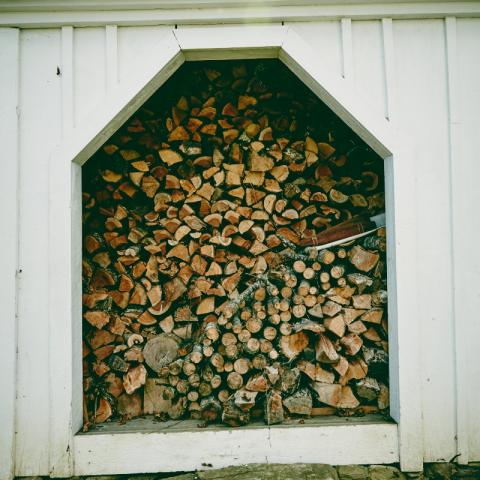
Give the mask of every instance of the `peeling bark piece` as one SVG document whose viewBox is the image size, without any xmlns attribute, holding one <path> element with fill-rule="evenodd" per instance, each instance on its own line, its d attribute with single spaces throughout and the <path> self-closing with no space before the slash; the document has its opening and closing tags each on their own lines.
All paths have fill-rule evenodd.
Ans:
<svg viewBox="0 0 480 480">
<path fill-rule="evenodd" d="M 321 333 L 325 332 L 325 326 L 321 324 L 307 319 L 304 319 L 297 323 L 293 326 L 293 330 L 296 332 L 303 331 L 309 331 L 315 333 Z"/>
</svg>

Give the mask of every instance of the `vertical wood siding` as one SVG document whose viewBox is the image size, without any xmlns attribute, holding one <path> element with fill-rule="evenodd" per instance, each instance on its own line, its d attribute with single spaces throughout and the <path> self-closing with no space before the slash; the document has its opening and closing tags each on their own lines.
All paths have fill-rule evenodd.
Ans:
<svg viewBox="0 0 480 480">
<path fill-rule="evenodd" d="M 18 348 L 17 391 L 16 454 L 16 475 L 47 475 L 49 470 L 49 426 L 50 422 L 49 373 L 48 270 L 47 254 L 48 249 L 48 164 L 50 153 L 60 139 L 61 129 L 61 76 L 57 74 L 57 69 L 61 64 L 61 34 L 59 30 L 34 30 L 22 31 L 20 41 L 20 115 L 19 132 L 20 136 L 19 205 L 19 268 L 21 272 L 18 284 Z"/>
<path fill-rule="evenodd" d="M 0 92 L 0 130 L 4 135 L 1 189 L 0 216 L 2 220 L 2 249 L 3 253 L 0 263 L 0 304 L 2 308 L 2 347 L 0 351 L 0 365 L 2 365 L 2 378 L 0 394 L 0 479 L 14 476 L 14 447 L 16 380 L 16 344 L 17 334 L 16 315 L 17 311 L 16 298 L 16 285 L 18 262 L 18 166 L 18 124 L 19 78 L 19 29 L 3 28 L 0 32 L 0 62 L 4 82 Z"/>
<path fill-rule="evenodd" d="M 478 184 L 480 140 L 478 109 L 480 105 L 480 64 L 478 53 L 480 42 L 480 20 L 458 19 L 455 25 L 456 50 L 452 50 L 452 34 L 444 20 L 404 20 L 352 21 L 345 19 L 341 21 L 289 24 L 294 30 L 316 49 L 325 69 L 349 82 L 352 95 L 365 96 L 374 112 L 389 119 L 402 131 L 413 152 L 411 179 L 418 198 L 416 222 L 417 267 L 411 273 L 419 286 L 414 302 L 415 320 L 421 333 L 421 391 L 411 393 L 422 399 L 424 460 L 431 461 L 450 460 L 460 448 L 471 461 L 480 459 L 480 401 L 480 369 L 477 359 L 477 340 L 480 335 L 479 311 L 480 257 L 477 241 L 480 219 L 473 206 L 480 205 Z M 163 38 L 171 31 L 170 27 L 118 27 L 73 28 L 66 26 L 60 29 L 22 31 L 20 38 L 20 107 L 19 262 L 22 273 L 18 287 L 18 351 L 16 465 L 16 475 L 47 475 L 49 470 L 49 401 L 49 344 L 47 251 L 48 247 L 48 193 L 47 168 L 51 151 L 63 136 L 89 114 L 117 84 L 127 83 L 151 63 Z M 456 97 L 452 97 L 452 59 L 452 51 L 457 65 Z M 465 431 L 457 446 L 457 425 L 460 433 L 462 426 Z M 457 108 L 458 117 L 452 117 L 452 108 Z M 56 75 L 57 66 L 61 66 L 61 76 Z"/>
<path fill-rule="evenodd" d="M 107 75 L 105 58 L 106 40 L 106 29 L 102 27 L 97 27 L 93 28 L 74 28 L 74 76 L 75 120 L 76 124 L 80 123 L 87 115 L 104 97 L 106 93 L 106 83 Z"/>
<path fill-rule="evenodd" d="M 452 274 L 450 258 L 451 254 L 448 137 L 448 120 L 444 26 L 441 20 L 420 21 L 394 21 L 398 115 L 399 128 L 407 132 L 412 142 L 415 156 L 415 170 L 412 174 L 412 181 L 416 182 L 418 202 L 417 223 L 418 269 L 411 274 L 417 277 L 420 288 L 416 297 L 418 317 L 421 327 L 422 363 L 419 367 L 422 375 L 422 392 L 417 393 L 422 396 L 423 408 L 424 452 L 425 458 L 430 461 L 448 461 L 456 454 L 455 443 L 455 397 L 454 334 L 452 312 Z"/>
<path fill-rule="evenodd" d="M 456 286 L 460 300 L 457 322 L 461 322 L 457 328 L 458 344 L 463 350 L 458 362 L 459 369 L 464 371 L 462 379 L 465 383 L 463 387 L 466 398 L 465 406 L 468 426 L 469 448 L 469 461 L 480 461 L 480 363 L 478 359 L 478 340 L 480 336 L 480 295 L 479 291 L 480 279 L 480 250 L 478 246 L 478 233 L 480 229 L 480 216 L 477 211 L 480 204 L 480 191 L 478 184 L 480 141 L 480 124 L 479 117 L 480 95 L 480 73 L 479 56 L 480 34 L 480 19 L 457 19 L 458 108 L 460 116 L 458 150 L 451 167 L 456 171 L 456 208 L 453 214 L 457 216 L 456 232 L 459 243 L 456 247 L 456 262 L 459 269 L 459 282 Z"/>
</svg>

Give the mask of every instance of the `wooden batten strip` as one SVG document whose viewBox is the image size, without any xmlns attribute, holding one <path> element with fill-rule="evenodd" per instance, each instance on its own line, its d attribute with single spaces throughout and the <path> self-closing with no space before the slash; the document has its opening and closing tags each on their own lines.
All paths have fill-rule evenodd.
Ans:
<svg viewBox="0 0 480 480">
<path fill-rule="evenodd" d="M 2 162 L 2 176 L 5 180 L 1 191 L 0 212 L 2 220 L 2 231 L 6 233 L 2 237 L 2 267 L 0 271 L 0 303 L 2 307 L 2 347 L 0 351 L 0 362 L 2 366 L 2 387 L 0 391 L 0 479 L 10 479 L 14 477 L 15 438 L 15 416 L 17 356 L 17 284 L 20 273 L 18 262 L 18 242 L 19 236 L 18 213 L 18 173 L 19 169 L 18 132 L 19 78 L 20 37 L 19 29 L 0 29 L 0 63 L 2 71 L 2 89 L 0 89 L 0 128 L 4 135 L 3 154 L 6 161 Z"/>
<path fill-rule="evenodd" d="M 62 137 L 68 137 L 71 133 L 74 127 L 74 76 L 73 72 L 74 52 L 73 42 L 74 30 L 72 26 L 64 26 L 61 30 L 61 64 L 57 73 L 61 78 L 62 125 Z"/>
<path fill-rule="evenodd" d="M 467 223 L 461 202 L 462 180 L 463 170 L 460 139 L 460 109 L 459 104 L 457 34 L 457 25 L 455 17 L 446 17 L 445 22 L 447 77 L 447 89 L 449 124 L 449 158 L 451 234 L 451 253 L 452 285 L 452 316 L 454 328 L 456 387 L 456 436 L 458 463 L 465 464 L 469 463 L 469 445 L 468 406 L 467 393 L 469 382 L 467 377 L 468 371 L 465 367 L 468 363 L 466 345 L 468 341 L 468 314 L 464 310 L 464 302 L 463 293 L 465 289 L 463 285 L 466 270 L 464 259 L 465 251 L 463 238 L 465 230 L 463 226 Z"/>
<path fill-rule="evenodd" d="M 342 77 L 349 81 L 353 80 L 352 79 L 353 71 L 353 54 L 352 31 L 352 23 L 350 18 L 341 18 L 341 28 L 342 50 Z"/>
<path fill-rule="evenodd" d="M 393 26 L 392 18 L 384 18 L 382 21 L 382 39 L 384 70 L 385 92 L 385 118 L 391 122 L 393 122 L 395 106 L 395 66 L 394 49 Z"/>
<path fill-rule="evenodd" d="M 106 90 L 108 95 L 109 90 L 118 83 L 118 33 L 116 25 L 105 25 L 106 45 L 105 51 L 106 85 Z"/>
</svg>

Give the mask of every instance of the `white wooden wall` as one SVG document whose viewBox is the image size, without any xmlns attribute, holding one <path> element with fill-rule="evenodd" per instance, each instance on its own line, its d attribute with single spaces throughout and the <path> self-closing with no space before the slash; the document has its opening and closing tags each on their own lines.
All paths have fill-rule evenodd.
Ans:
<svg viewBox="0 0 480 480">
<path fill-rule="evenodd" d="M 413 177 L 419 201 L 416 216 L 417 268 L 410 273 L 419 286 L 416 298 L 412 298 L 421 337 L 421 390 L 412 394 L 421 397 L 424 461 L 448 461 L 460 451 L 468 461 L 480 461 L 480 365 L 477 348 L 480 330 L 480 250 L 477 245 L 480 232 L 479 204 L 480 144 L 480 19 L 452 18 L 445 19 L 379 20 L 343 20 L 290 23 L 291 27 L 317 50 L 327 70 L 346 79 L 357 94 L 366 97 L 373 110 L 386 117 L 403 132 L 415 156 Z M 50 153 L 72 127 L 82 121 L 117 82 L 126 82 L 151 61 L 156 46 L 173 26 L 109 27 L 21 29 L 0 29 L 0 62 L 11 66 L 0 84 L 7 89 L 0 106 L 2 133 L 9 132 L 9 154 L 2 157 L 2 207 L 7 206 L 1 243 L 13 237 L 18 247 L 18 258 L 1 259 L 9 264 L 0 273 L 2 302 L 7 327 L 17 332 L 17 363 L 6 363 L 17 376 L 15 405 L 8 404 L 0 418 L 2 430 L 15 413 L 14 467 L 16 476 L 47 475 L 49 471 L 49 418 L 56 413 L 50 410 L 49 384 L 56 379 L 49 378 L 49 337 L 51 333 L 48 318 L 48 173 Z M 18 274 L 16 301 L 13 289 L 16 270 Z M 16 111 L 18 106 L 18 150 L 16 139 Z M 0 468 L 0 476 L 8 474 Z"/>
</svg>

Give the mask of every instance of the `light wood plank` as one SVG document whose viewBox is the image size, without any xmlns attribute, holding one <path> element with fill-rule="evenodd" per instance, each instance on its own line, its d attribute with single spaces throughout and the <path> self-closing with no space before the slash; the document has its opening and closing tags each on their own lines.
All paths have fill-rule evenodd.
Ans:
<svg viewBox="0 0 480 480">
<path fill-rule="evenodd" d="M 478 232 L 480 232 L 480 217 L 477 212 L 480 201 L 480 190 L 478 186 L 478 175 L 479 171 L 478 154 L 480 150 L 480 125 L 478 121 L 478 105 L 480 105 L 480 63 L 478 59 L 478 46 L 480 42 L 480 19 L 456 19 L 458 71 L 457 76 L 458 110 L 462 120 L 457 124 L 459 139 L 455 160 L 452 166 L 458 194 L 455 200 L 455 218 L 456 263 L 461 273 L 461 278 L 457 279 L 456 292 L 461 299 L 461 303 L 456 305 L 460 319 L 457 329 L 458 342 L 462 342 L 460 355 L 457 359 L 458 365 L 462 370 L 468 382 L 468 390 L 464 392 L 467 398 L 468 424 L 468 458 L 469 462 L 480 461 L 480 403 L 479 399 L 480 385 L 480 363 L 478 359 L 478 340 L 480 336 L 480 323 L 477 318 L 480 307 L 480 297 L 477 292 L 480 281 L 480 251 L 478 247 Z M 459 363 L 463 356 L 463 365 Z"/>
<path fill-rule="evenodd" d="M 74 113 L 74 68 L 73 57 L 74 53 L 73 42 L 73 27 L 69 26 L 64 26 L 61 30 L 61 66 L 59 69 L 59 76 L 61 76 L 62 100 L 62 137 L 68 137 L 73 129 L 75 120 Z"/>
<path fill-rule="evenodd" d="M 83 3 L 91 8 L 72 8 L 72 3 L 68 1 L 68 8 L 60 11 L 58 5 L 49 11 L 42 9 L 35 11 L 27 8 L 22 11 L 13 8 L 14 2 L 6 5 L 0 19 L 0 26 L 18 26 L 22 28 L 57 27 L 65 25 L 82 26 L 102 26 L 111 23 L 121 26 L 132 26 L 188 24 L 260 23 L 279 23 L 283 21 L 296 22 L 332 20 L 339 20 L 346 17 L 361 20 L 388 18 L 405 19 L 442 18 L 446 16 L 467 17 L 480 17 L 480 7 L 477 2 L 462 1 L 438 2 L 404 2 L 332 3 L 331 1 L 314 5 L 305 4 L 297 5 L 267 5 L 263 2 L 239 7 L 224 3 L 222 7 L 211 5 L 204 5 L 205 8 L 190 4 L 190 8 L 176 8 L 171 4 L 166 8 L 158 8 L 158 3 L 151 4 L 142 9 L 132 0 L 128 8 L 128 2 L 123 2 L 121 11 L 113 6 L 109 8 L 103 3 L 97 3 L 94 9 L 90 3 Z"/>
<path fill-rule="evenodd" d="M 106 66 L 105 62 L 106 52 L 106 45 L 105 28 L 95 27 L 87 28 L 75 28 L 74 33 L 74 87 L 75 103 L 74 107 L 75 115 L 75 125 L 81 123 L 96 107 L 104 98 L 106 93 Z"/>
<path fill-rule="evenodd" d="M 116 25 L 106 25 L 105 30 L 106 43 L 105 54 L 106 85 L 107 93 L 118 83 L 118 34 Z"/>
<path fill-rule="evenodd" d="M 118 74 L 119 82 L 131 81 L 136 76 L 136 72 L 144 70 L 151 62 L 152 58 L 151 51 L 159 51 L 162 47 L 162 43 L 167 37 L 171 36 L 171 27 L 163 26 L 135 26 L 133 27 L 121 27 L 117 28 L 117 45 L 118 51 L 117 55 L 118 67 Z"/>
<path fill-rule="evenodd" d="M 364 98 L 368 101 L 370 108 L 375 110 L 375 113 L 378 117 L 384 115 L 385 105 L 385 83 L 383 59 L 382 38 L 382 27 L 380 21 L 356 21 L 352 22 L 352 70 L 353 79 L 352 86 L 353 93 Z"/>
<path fill-rule="evenodd" d="M 0 129 L 3 133 L 2 154 L 5 160 L 2 164 L 2 181 L 0 205 L 0 218 L 2 218 L 2 250 L 3 254 L 0 263 L 0 305 L 2 305 L 2 347 L 0 351 L 0 363 L 2 367 L 2 387 L 0 391 L 0 469 L 0 480 L 11 480 L 14 475 L 14 454 L 15 415 L 17 348 L 17 281 L 18 259 L 18 172 L 19 165 L 18 154 L 18 111 L 19 93 L 18 89 L 19 77 L 19 29 L 0 29 L 0 63 L 2 71 L 2 87 L 0 91 Z"/>
<path fill-rule="evenodd" d="M 349 81 L 353 81 L 352 77 L 353 71 L 353 55 L 352 32 L 352 22 L 350 18 L 342 18 L 341 21 L 342 54 L 342 77 Z"/>
<path fill-rule="evenodd" d="M 444 23 L 441 19 L 420 21 L 394 21 L 396 87 L 399 101 L 396 116 L 396 127 L 407 134 L 405 141 L 411 148 L 409 175 L 404 178 L 403 182 L 414 182 L 416 196 L 413 215 L 410 221 L 415 222 L 412 233 L 416 246 L 417 262 L 410 265 L 409 281 L 417 281 L 418 289 L 411 291 L 410 301 L 414 307 L 410 312 L 411 318 L 420 328 L 421 356 L 418 364 L 422 380 L 422 389 L 414 393 L 422 397 L 424 460 L 428 463 L 452 458 L 456 452 L 455 437 L 456 433 L 455 416 L 455 360 L 454 327 L 452 315 L 452 291 L 450 198 L 449 193 L 448 120 Z"/>
<path fill-rule="evenodd" d="M 421 380 L 419 368 L 420 362 L 420 331 L 416 315 L 417 280 L 411 273 L 416 267 L 418 259 L 415 232 L 416 191 L 412 180 L 413 162 L 413 155 L 406 142 L 397 136 L 396 141 L 395 155 L 385 159 L 385 179 L 387 238 L 387 265 L 389 337 L 390 414 L 399 424 L 398 438 L 401 469 L 405 471 L 421 471 L 423 464 L 422 426 Z"/>
<path fill-rule="evenodd" d="M 278 50 L 282 44 L 287 28 L 280 25 L 220 25 L 203 27 L 187 26 L 172 30 L 187 60 L 203 60 L 249 58 L 274 58 L 278 56 Z"/>
<path fill-rule="evenodd" d="M 385 118 L 392 122 L 395 121 L 396 96 L 395 79 L 395 65 L 394 52 L 393 29 L 393 23 L 391 18 L 384 18 L 382 21 L 382 37 L 384 69 L 385 89 Z"/>
<path fill-rule="evenodd" d="M 311 22 L 295 22 L 287 23 L 288 28 L 294 31 L 303 38 L 305 42 L 309 44 L 311 48 L 315 50 L 319 58 L 321 58 L 325 69 L 334 75 L 341 76 L 342 72 L 342 42 L 341 21 L 313 21 Z"/>
<path fill-rule="evenodd" d="M 454 323 L 455 349 L 456 418 L 456 427 L 457 463 L 467 464 L 469 460 L 468 417 L 468 407 L 467 390 L 469 386 L 468 372 L 465 368 L 468 356 L 465 344 L 468 338 L 467 321 L 462 305 L 464 298 L 463 280 L 464 276 L 464 263 L 457 257 L 462 256 L 461 249 L 463 245 L 462 218 L 463 214 L 459 200 L 463 187 L 461 181 L 462 161 L 460 147 L 460 125 L 461 120 L 459 108 L 458 75 L 457 34 L 456 21 L 455 17 L 447 17 L 445 21 L 447 76 L 447 91 L 449 130 L 449 158 L 451 233 L 451 241 L 452 251 L 450 256 L 452 273 L 452 315 Z"/>
<path fill-rule="evenodd" d="M 334 464 L 392 462 L 398 461 L 397 436 L 397 425 L 376 420 L 351 424 L 346 419 L 333 423 L 316 419 L 307 420 L 299 429 L 298 423 L 268 427 L 262 425 L 232 430 L 221 426 L 199 430 L 194 421 L 180 422 L 191 426 L 187 429 L 173 425 L 164 430 L 157 425 L 152 428 L 152 421 L 147 419 L 133 424 L 134 432 L 127 425 L 122 433 L 83 434 L 75 436 L 75 475 L 130 473 L 138 472 L 140 467 L 143 472 L 163 472 L 185 470 L 205 469 L 205 461 L 214 468 L 251 463 L 324 463 Z"/>
<path fill-rule="evenodd" d="M 61 66 L 61 30 L 53 30 L 36 30 L 22 31 L 20 35 L 20 117 L 19 127 L 20 141 L 19 200 L 19 267 L 20 273 L 18 281 L 18 335 L 16 449 L 16 476 L 49 475 L 49 428 L 50 406 L 49 350 L 48 269 L 48 159 L 53 148 L 61 141 L 61 77 L 57 75 L 57 66 Z"/>
</svg>

